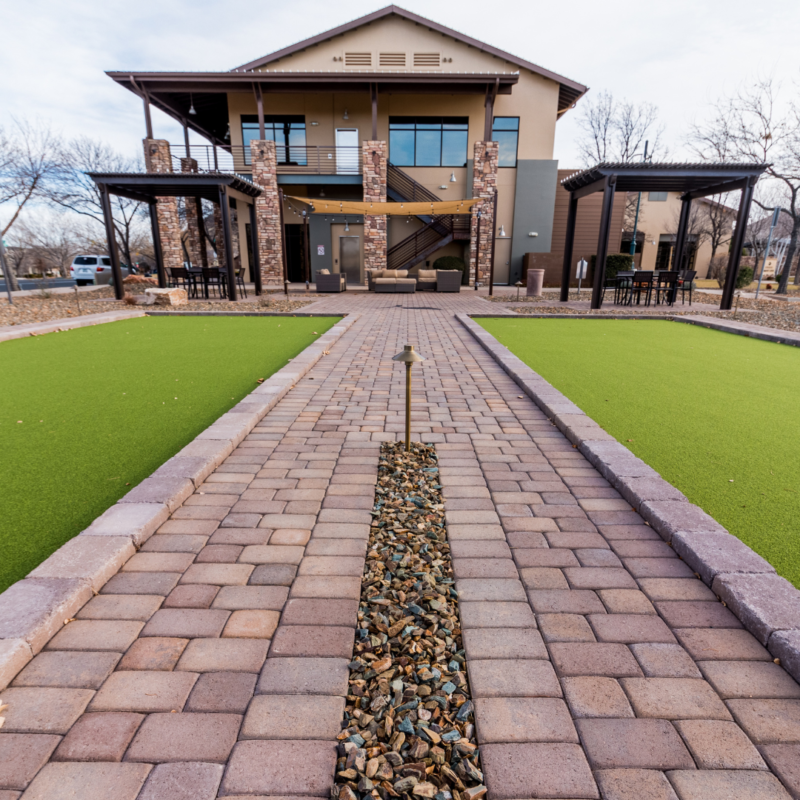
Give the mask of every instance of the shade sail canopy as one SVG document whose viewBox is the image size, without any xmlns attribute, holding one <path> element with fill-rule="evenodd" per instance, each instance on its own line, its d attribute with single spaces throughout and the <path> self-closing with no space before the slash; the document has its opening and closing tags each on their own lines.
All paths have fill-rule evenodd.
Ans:
<svg viewBox="0 0 800 800">
<path fill-rule="evenodd" d="M 431 215 L 470 214 L 473 206 L 482 199 L 471 199 L 436 202 L 371 202 L 327 200 L 323 199 L 292 196 L 287 196 L 286 200 L 291 200 L 308 206 L 311 214 L 336 214 L 418 216 Z"/>
</svg>

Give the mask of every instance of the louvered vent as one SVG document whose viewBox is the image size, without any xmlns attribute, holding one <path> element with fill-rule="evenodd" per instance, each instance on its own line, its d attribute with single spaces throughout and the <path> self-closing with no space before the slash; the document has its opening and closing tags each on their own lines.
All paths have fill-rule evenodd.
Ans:
<svg viewBox="0 0 800 800">
<path fill-rule="evenodd" d="M 352 67 L 372 67 L 372 53 L 368 52 L 345 52 L 345 66 Z"/>
<path fill-rule="evenodd" d="M 406 63 L 406 53 L 390 52 L 381 52 L 379 55 L 379 67 L 396 68 L 405 67 Z"/>
<path fill-rule="evenodd" d="M 414 53 L 414 67 L 421 68 L 425 68 L 440 67 L 440 53 Z"/>
</svg>

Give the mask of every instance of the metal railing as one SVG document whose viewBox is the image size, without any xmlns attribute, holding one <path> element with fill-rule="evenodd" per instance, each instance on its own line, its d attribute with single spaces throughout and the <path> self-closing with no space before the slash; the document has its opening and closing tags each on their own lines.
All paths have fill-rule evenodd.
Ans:
<svg viewBox="0 0 800 800">
<path fill-rule="evenodd" d="M 278 174 L 361 175 L 363 162 L 361 148 L 357 146 L 331 146 L 313 145 L 293 146 L 277 145 L 276 152 L 278 163 L 277 168 Z M 247 145 L 228 145 L 224 146 L 200 145 L 190 145 L 189 156 L 197 162 L 199 172 L 248 173 L 252 171 L 251 148 Z M 181 160 L 187 156 L 186 145 L 170 144 L 174 172 L 182 171 Z"/>
</svg>

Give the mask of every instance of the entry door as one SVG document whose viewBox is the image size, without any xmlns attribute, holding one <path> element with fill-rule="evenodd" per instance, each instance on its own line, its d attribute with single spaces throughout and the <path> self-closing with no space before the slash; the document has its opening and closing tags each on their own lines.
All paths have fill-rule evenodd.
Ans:
<svg viewBox="0 0 800 800">
<path fill-rule="evenodd" d="M 358 165 L 359 161 L 358 154 L 359 142 L 358 129 L 354 128 L 341 128 L 336 130 L 336 153 L 337 165 L 336 163 L 337 174 L 358 174 L 359 170 Z"/>
<path fill-rule="evenodd" d="M 360 237 L 356 236 L 339 236 L 340 250 L 340 272 L 346 276 L 346 280 L 348 284 L 358 284 L 362 283 L 361 270 Z"/>
</svg>

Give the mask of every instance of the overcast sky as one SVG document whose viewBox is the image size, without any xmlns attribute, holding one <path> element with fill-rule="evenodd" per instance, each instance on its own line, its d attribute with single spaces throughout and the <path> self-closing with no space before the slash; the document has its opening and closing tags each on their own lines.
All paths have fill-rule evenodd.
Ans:
<svg viewBox="0 0 800 800">
<path fill-rule="evenodd" d="M 0 33 L 0 121 L 11 115 L 48 121 L 66 137 L 85 134 L 100 138 L 131 154 L 139 153 L 144 132 L 141 102 L 104 75 L 104 70 L 226 70 L 382 7 L 380 2 L 353 0 L 346 4 L 320 0 L 213 2 L 206 0 L 38 0 L 34 3 L 3 0 Z M 593 93 L 605 89 L 623 99 L 654 102 L 659 108 L 673 155 L 683 156 L 682 141 L 688 126 L 715 98 L 760 75 L 770 75 L 783 82 L 786 93 L 800 85 L 800 1 L 774 0 L 761 4 L 748 0 L 603 0 L 491 0 L 404 0 L 403 7 L 590 86 Z M 578 166 L 576 145 L 578 107 L 558 122 L 555 155 L 563 168 Z M 177 142 L 182 140 L 181 129 L 165 115 L 154 112 L 155 136 Z"/>
</svg>

